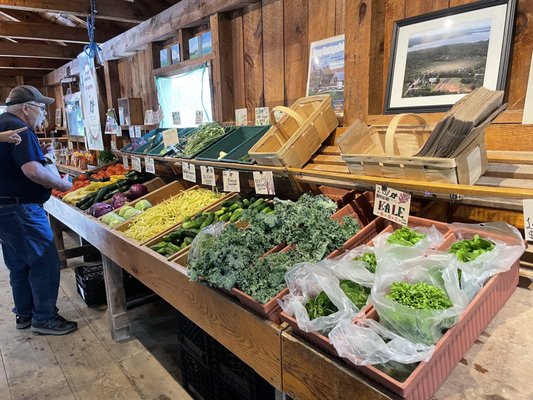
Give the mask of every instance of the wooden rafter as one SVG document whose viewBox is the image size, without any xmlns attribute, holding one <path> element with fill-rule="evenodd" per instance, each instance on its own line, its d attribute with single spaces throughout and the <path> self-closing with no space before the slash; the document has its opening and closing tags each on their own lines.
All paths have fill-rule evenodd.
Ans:
<svg viewBox="0 0 533 400">
<path fill-rule="evenodd" d="M 133 2 L 129 2 L 122 0 L 106 0 L 97 2 L 97 18 L 127 22 L 139 23 L 163 11 L 167 6 L 164 2 L 145 0 L 138 0 Z M 53 12 L 82 16 L 86 16 L 90 14 L 90 0 L 0 0 L 0 8 L 26 11 Z"/>
<path fill-rule="evenodd" d="M 0 57 L 0 69 L 34 69 L 55 70 L 61 66 L 66 62 L 63 60 L 31 58 L 7 57 Z"/>
<path fill-rule="evenodd" d="M 56 59 L 68 60 L 76 58 L 79 53 L 83 50 L 83 45 L 79 44 L 70 44 L 67 46 L 62 46 L 38 43 L 32 42 L 34 43 L 0 43 L 0 55 L 6 57 L 26 57 L 33 58 Z"/>
<path fill-rule="evenodd" d="M 43 77 L 47 72 L 47 70 L 31 69 L 18 70 L 14 69 L 1 69 L 0 67 L 0 77 L 13 77 L 21 75 L 25 76 L 38 77 Z"/>
<path fill-rule="evenodd" d="M 18 39 L 44 40 L 77 43 L 88 43 L 88 37 L 87 30 L 83 28 L 65 27 L 60 25 L 41 23 L 28 23 L 20 22 L 2 21 L 0 24 L 0 37 L 8 37 Z M 103 42 L 112 38 L 121 32 L 95 31 L 96 41 Z"/>
</svg>

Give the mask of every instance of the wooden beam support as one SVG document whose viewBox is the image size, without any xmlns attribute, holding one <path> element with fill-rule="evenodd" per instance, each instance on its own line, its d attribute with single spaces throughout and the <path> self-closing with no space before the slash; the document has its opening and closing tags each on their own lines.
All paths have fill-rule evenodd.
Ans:
<svg viewBox="0 0 533 400">
<path fill-rule="evenodd" d="M 89 41 L 86 28 L 68 27 L 54 24 L 40 23 L 31 23 L 7 21 L 3 21 L 0 25 L 0 37 L 6 37 L 16 39 L 46 40 L 76 43 L 88 43 Z M 100 43 L 110 39 L 114 37 L 122 31 L 106 31 L 104 32 L 95 30 L 96 41 Z"/>
<path fill-rule="evenodd" d="M 47 70 L 26 69 L 22 70 L 14 69 L 1 69 L 0 67 L 0 77 L 11 77 L 15 78 L 17 76 L 24 75 L 22 76 L 29 77 L 27 76 L 36 77 L 44 77 L 47 71 Z"/>
<path fill-rule="evenodd" d="M 97 2 L 97 11 L 96 18 L 103 19 L 134 23 L 140 23 L 161 12 L 165 9 L 165 3 L 145 0 L 137 0 L 133 2 L 127 2 L 123 0 L 107 0 Z M 61 0 L 0 0 L 0 8 L 5 9 L 40 12 L 53 12 L 81 16 L 86 16 L 90 15 L 90 2 L 86 0 L 71 0 L 67 1 Z"/>
<path fill-rule="evenodd" d="M 60 67 L 64 64 L 64 60 L 44 59 L 35 58 L 35 59 L 19 57 L 8 57 L 0 56 L 0 69 L 33 69 L 54 70 Z M 22 74 L 22 72 L 18 70 L 18 74 Z"/>
<path fill-rule="evenodd" d="M 103 57 L 105 61 L 121 58 L 127 55 L 142 49 L 149 43 L 167 39 L 175 35 L 177 30 L 192 26 L 207 15 L 212 15 L 218 12 L 228 11 L 242 8 L 256 2 L 256 0 L 214 0 L 203 2 L 199 2 L 195 0 L 183 0 L 150 19 L 123 33 L 108 41 L 102 45 Z"/>
<path fill-rule="evenodd" d="M 55 86 L 60 84 L 61 79 L 69 75 L 79 75 L 79 68 L 78 61 L 79 60 L 75 59 L 50 73 L 45 76 L 45 86 Z"/>
<path fill-rule="evenodd" d="M 39 43 L 12 43 L 2 42 L 0 45 L 0 55 L 4 57 L 28 57 L 33 58 L 56 59 L 70 60 L 76 58 L 83 50 L 83 45 L 77 44 L 71 44 L 67 46 L 50 45 Z"/>
</svg>

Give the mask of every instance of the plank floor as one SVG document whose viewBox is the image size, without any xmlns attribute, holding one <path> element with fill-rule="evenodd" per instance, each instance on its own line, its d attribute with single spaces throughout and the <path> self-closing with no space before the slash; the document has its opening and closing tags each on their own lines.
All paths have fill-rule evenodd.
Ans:
<svg viewBox="0 0 533 400">
<path fill-rule="evenodd" d="M 71 334 L 57 337 L 36 335 L 29 330 L 15 330 L 15 316 L 11 312 L 12 300 L 7 271 L 0 253 L 0 400 L 44 399 L 57 400 L 97 400 L 101 399 L 148 400 L 187 400 L 192 399 L 179 384 L 178 347 L 175 325 L 171 310 L 164 305 L 155 305 L 156 310 L 144 319 L 133 323 L 133 332 L 136 338 L 125 343 L 118 344 L 113 342 L 110 336 L 106 308 L 88 308 L 76 291 L 74 270 L 69 268 L 62 271 L 61 284 L 58 305 L 60 312 L 65 318 L 77 321 L 80 329 Z"/>
</svg>

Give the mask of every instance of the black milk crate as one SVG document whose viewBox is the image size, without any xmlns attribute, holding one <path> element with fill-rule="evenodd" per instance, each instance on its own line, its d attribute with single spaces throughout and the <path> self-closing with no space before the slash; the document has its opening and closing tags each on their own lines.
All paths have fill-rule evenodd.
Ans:
<svg viewBox="0 0 533 400">
<path fill-rule="evenodd" d="M 193 322 L 179 312 L 177 312 L 178 337 L 180 345 L 184 347 L 198 359 L 202 362 L 204 366 L 209 366 L 209 343 L 211 339 L 210 336 Z"/>
<path fill-rule="evenodd" d="M 127 299 L 129 300 L 145 296 L 153 293 L 154 292 L 130 274 L 124 270 L 123 271 L 124 290 Z"/>
<path fill-rule="evenodd" d="M 197 400 L 214 400 L 212 381 L 212 375 L 209 367 L 205 365 L 193 354 L 189 352 L 185 346 L 180 345 L 180 360 L 183 386 L 191 396 Z"/>
<path fill-rule="evenodd" d="M 104 278 L 103 267 L 101 263 L 97 263 L 92 265 L 84 265 L 76 267 L 75 270 L 76 285 L 77 291 L 88 306 L 91 307 L 106 304 L 106 295 Z"/>
<path fill-rule="evenodd" d="M 213 384 L 215 392 L 215 398 L 218 400 L 228 400 L 232 399 L 239 400 L 273 400 L 275 396 L 274 388 L 266 381 L 257 374 L 254 370 L 219 343 L 212 339 L 210 352 L 211 364 L 214 373 Z"/>
</svg>

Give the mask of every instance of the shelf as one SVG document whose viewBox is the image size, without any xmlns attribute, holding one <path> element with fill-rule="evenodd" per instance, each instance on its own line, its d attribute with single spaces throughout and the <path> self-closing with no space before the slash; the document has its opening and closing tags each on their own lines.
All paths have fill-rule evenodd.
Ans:
<svg viewBox="0 0 533 400">
<path fill-rule="evenodd" d="M 97 167 L 91 168 L 86 169 L 88 170 L 83 170 L 79 168 L 71 166 L 69 166 L 61 164 L 56 164 L 58 171 L 69 174 L 69 175 L 76 176 L 80 175 L 92 170 L 93 169 Z"/>
<path fill-rule="evenodd" d="M 67 131 L 68 128 L 66 127 L 55 127 L 55 130 Z"/>
<path fill-rule="evenodd" d="M 159 126 L 159 123 L 155 124 L 151 124 L 135 125 L 122 125 L 119 127 L 123 130 L 129 130 L 130 127 L 139 127 L 142 129 L 144 129 L 149 130 Z"/>
</svg>

